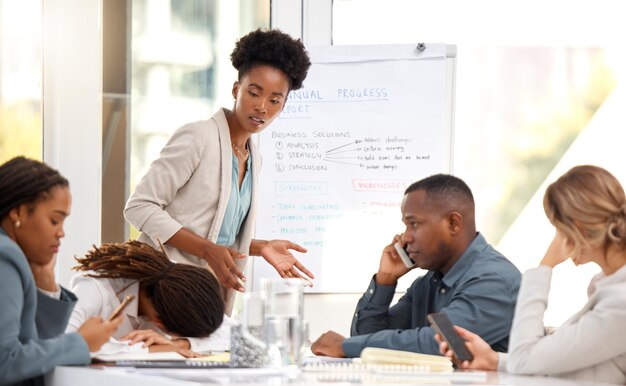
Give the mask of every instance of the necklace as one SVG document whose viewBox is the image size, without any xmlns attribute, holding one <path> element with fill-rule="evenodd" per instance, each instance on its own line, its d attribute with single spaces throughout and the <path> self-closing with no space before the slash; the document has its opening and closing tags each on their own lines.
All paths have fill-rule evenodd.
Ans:
<svg viewBox="0 0 626 386">
<path fill-rule="evenodd" d="M 247 160 L 249 156 L 249 152 L 247 149 L 243 149 L 245 150 L 245 153 L 240 150 L 234 143 L 231 143 L 233 148 L 234 149 L 237 156 L 239 158 L 244 161 L 248 161 Z"/>
</svg>

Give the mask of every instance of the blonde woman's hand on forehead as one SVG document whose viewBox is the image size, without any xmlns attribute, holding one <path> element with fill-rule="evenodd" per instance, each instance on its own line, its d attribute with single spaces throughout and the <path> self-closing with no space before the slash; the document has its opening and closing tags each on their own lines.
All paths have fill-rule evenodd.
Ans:
<svg viewBox="0 0 626 386">
<path fill-rule="evenodd" d="M 540 264 L 548 266 L 552 268 L 561 263 L 565 261 L 570 257 L 573 252 L 573 245 L 561 231 L 556 230 L 555 235 L 544 256 Z"/>
</svg>

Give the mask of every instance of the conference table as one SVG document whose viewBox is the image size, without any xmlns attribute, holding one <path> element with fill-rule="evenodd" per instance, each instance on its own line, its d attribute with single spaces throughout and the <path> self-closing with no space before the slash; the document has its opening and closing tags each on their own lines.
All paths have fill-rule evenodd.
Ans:
<svg viewBox="0 0 626 386">
<path fill-rule="evenodd" d="M 496 372 L 466 372 L 456 371 L 450 374 L 380 374 L 364 373 L 336 370 L 313 371 L 293 369 L 286 370 L 266 369 L 138 369 L 126 367 L 94 366 L 59 366 L 45 377 L 46 386 L 159 386 L 163 385 L 176 386 L 220 385 L 226 384 L 252 386 L 281 386 L 318 385 L 330 386 L 349 385 L 439 385 L 443 384 L 456 385 L 513 385 L 530 386 L 539 385 L 546 386 L 589 385 L 593 383 L 541 376 L 522 376 Z M 597 382 L 592 385 L 602 385 Z"/>
</svg>

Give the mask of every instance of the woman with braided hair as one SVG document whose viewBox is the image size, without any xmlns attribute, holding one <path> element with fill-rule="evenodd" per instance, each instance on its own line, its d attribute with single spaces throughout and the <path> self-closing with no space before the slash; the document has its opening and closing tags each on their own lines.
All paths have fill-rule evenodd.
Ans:
<svg viewBox="0 0 626 386">
<path fill-rule="evenodd" d="M 261 164 L 260 155 L 251 137 L 265 129 L 283 110 L 290 91 L 301 88 L 311 62 L 303 44 L 279 30 L 256 30 L 242 37 L 237 43 L 231 55 L 231 62 L 238 72 L 238 78 L 231 89 L 234 105 L 231 110 L 224 108 L 218 110 L 211 119 L 187 124 L 176 130 L 148 171 L 137 185 L 124 210 L 125 218 L 142 232 L 138 239 L 156 247 L 158 238 L 163 241 L 169 256 L 176 261 L 210 268 L 227 291 L 226 310 L 230 316 L 235 290 L 243 292 L 245 277 L 242 272 L 246 262 L 246 255 L 261 256 L 274 267 L 281 277 L 314 277 L 290 252 L 307 252 L 303 247 L 286 240 L 254 240 L 258 178 Z"/>
<path fill-rule="evenodd" d="M 626 319 L 626 195 L 619 181 L 606 170 L 596 166 L 584 165 L 573 168 L 547 187 L 544 197 L 544 211 L 557 232 L 538 267 L 528 270 L 523 276 L 510 337 L 508 354 L 494 352 L 479 336 L 459 327 L 455 327 L 474 356 L 472 361 L 459 363 L 461 368 L 507 371 L 514 374 L 549 375 L 597 383 L 626 384 L 626 335 L 623 330 Z M 550 334 L 544 334 L 543 318 L 547 305 L 553 268 L 569 259 L 576 265 L 595 263 L 602 271 L 592 278 L 587 290 L 588 300 L 583 308 Z M 446 343 L 439 343 L 442 354 L 453 356 Z"/>
<path fill-rule="evenodd" d="M 68 325 L 68 331 L 73 331 L 86 319 L 93 316 L 107 317 L 128 294 L 136 297 L 125 310 L 126 317 L 110 342 L 100 352 L 177 351 L 190 356 L 189 350 L 200 352 L 212 349 L 210 340 L 202 339 L 214 333 L 222 323 L 224 315 L 224 305 L 219 284 L 216 279 L 208 270 L 186 264 L 177 264 L 169 260 L 164 253 L 138 241 L 128 241 L 124 243 L 106 243 L 89 251 L 84 258 L 77 258 L 78 265 L 73 269 L 84 272 L 72 278 L 71 287 L 79 299 Z M 129 340 L 131 346 L 140 341 L 144 342 L 143 346 L 129 347 L 128 343 L 120 340 Z M 172 335 L 171 339 L 164 335 Z"/>
<path fill-rule="evenodd" d="M 76 302 L 74 294 L 56 283 L 54 268 L 60 241 L 65 235 L 63 228 L 66 217 L 70 214 L 71 198 L 68 181 L 55 170 L 41 162 L 21 157 L 16 157 L 0 165 L 0 384 L 27 385 L 44 385 L 43 375 L 58 365 L 81 364 L 90 364 L 90 351 L 96 351 L 107 341 L 123 320 L 122 315 L 109 322 L 105 322 L 99 317 L 90 318 L 77 325 L 74 333 L 64 333 L 68 319 Z"/>
</svg>

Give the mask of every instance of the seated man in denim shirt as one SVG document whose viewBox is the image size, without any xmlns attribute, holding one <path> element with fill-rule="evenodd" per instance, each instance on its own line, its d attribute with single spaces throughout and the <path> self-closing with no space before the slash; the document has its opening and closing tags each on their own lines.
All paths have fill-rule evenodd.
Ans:
<svg viewBox="0 0 626 386">
<path fill-rule="evenodd" d="M 521 277 L 520 273 L 514 265 L 487 243 L 484 237 L 476 231 L 473 196 L 468 186 L 459 178 L 449 175 L 438 174 L 413 183 L 406 191 L 401 205 L 402 219 L 406 226 L 404 233 L 395 237 L 392 243 L 383 249 L 378 272 L 373 278 L 367 290 L 358 303 L 351 327 L 351 337 L 345 338 L 332 330 L 324 334 L 311 346 L 314 354 L 338 357 L 358 357 L 364 347 L 377 347 L 439 355 L 439 347 L 434 338 L 435 333 L 426 320 L 427 313 L 445 312 L 453 323 L 473 331 L 482 337 L 497 351 L 506 351 Z M 428 270 L 426 274 L 416 279 L 397 304 L 390 306 L 399 278 L 416 267 Z M 399 240 L 415 263 L 412 268 L 406 268 L 392 244 Z"/>
</svg>

